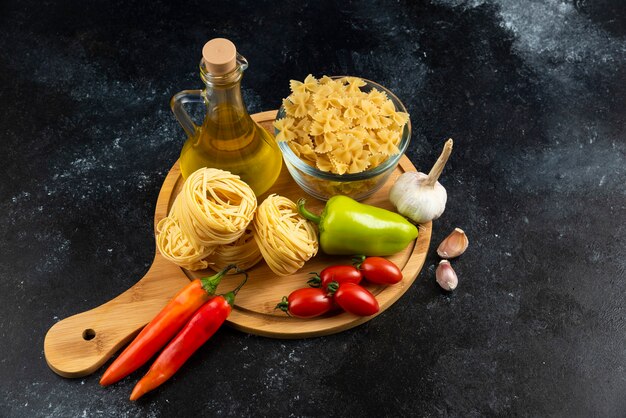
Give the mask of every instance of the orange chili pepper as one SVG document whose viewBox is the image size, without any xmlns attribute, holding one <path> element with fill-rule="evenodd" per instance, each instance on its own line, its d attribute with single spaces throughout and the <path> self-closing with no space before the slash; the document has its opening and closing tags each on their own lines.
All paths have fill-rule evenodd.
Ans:
<svg viewBox="0 0 626 418">
<path fill-rule="evenodd" d="M 212 276 L 194 280 L 187 285 L 152 319 L 114 362 L 106 370 L 100 381 L 100 385 L 107 386 L 122 379 L 143 365 L 179 331 L 194 313 L 197 309 L 214 296 L 215 291 L 222 277 L 232 269 L 236 269 L 237 273 L 246 273 L 240 270 L 234 265 L 229 265 L 218 273 Z"/>
<path fill-rule="evenodd" d="M 226 294 L 214 297 L 199 308 L 185 326 L 167 346 L 157 358 L 147 373 L 137 384 L 131 393 L 130 400 L 136 400 L 146 393 L 156 388 L 173 376 L 192 354 L 208 340 L 221 326 L 230 314 L 237 293 L 247 280 L 247 275 L 242 283 L 234 290 Z"/>
</svg>

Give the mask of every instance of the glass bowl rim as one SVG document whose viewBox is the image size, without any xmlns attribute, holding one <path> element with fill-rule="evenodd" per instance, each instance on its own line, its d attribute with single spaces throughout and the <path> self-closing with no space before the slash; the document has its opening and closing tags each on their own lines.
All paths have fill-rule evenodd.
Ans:
<svg viewBox="0 0 626 418">
<path fill-rule="evenodd" d="M 368 179 L 373 178 L 385 172 L 391 167 L 396 165 L 406 150 L 409 144 L 411 136 L 411 123 L 410 116 L 402 132 L 402 137 L 398 147 L 399 153 L 388 157 L 384 162 L 373 169 L 357 173 L 338 174 L 320 170 L 317 168 L 309 165 L 297 156 L 289 146 L 286 141 L 277 141 L 280 148 L 287 163 L 292 165 L 305 174 L 321 179 L 339 182 L 343 182 Z M 396 95 L 388 89 L 377 83 L 361 77 L 355 77 L 361 79 L 367 83 L 370 87 L 374 87 L 381 90 L 391 99 L 398 110 L 402 112 L 408 113 L 404 105 Z M 286 112 L 282 104 L 276 116 L 276 120 L 286 116 Z M 353 76 L 331 76 L 332 79 L 336 79 Z M 277 134 L 278 130 L 275 128 L 273 133 Z"/>
</svg>

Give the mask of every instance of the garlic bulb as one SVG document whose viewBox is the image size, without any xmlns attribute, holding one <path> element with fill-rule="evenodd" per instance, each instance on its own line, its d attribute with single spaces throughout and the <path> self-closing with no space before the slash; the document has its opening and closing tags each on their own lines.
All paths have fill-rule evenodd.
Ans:
<svg viewBox="0 0 626 418">
<path fill-rule="evenodd" d="M 455 272 L 451 266 L 448 260 L 441 260 L 436 270 L 436 280 L 439 285 L 445 290 L 450 291 L 454 290 L 458 284 L 458 280 L 457 276 Z"/>
<path fill-rule="evenodd" d="M 454 231 L 443 240 L 437 249 L 437 253 L 441 258 L 448 259 L 457 257 L 464 253 L 468 246 L 469 242 L 467 237 L 463 230 L 459 228 L 455 228 Z"/>
<path fill-rule="evenodd" d="M 448 139 L 440 156 L 430 171 L 428 175 L 420 172 L 406 172 L 399 177 L 391 188 L 389 198 L 392 203 L 396 208 L 398 212 L 417 223 L 424 223 L 439 218 L 444 211 L 447 199 L 447 194 L 445 189 L 438 181 L 452 150 L 453 143 L 453 139 Z"/>
</svg>

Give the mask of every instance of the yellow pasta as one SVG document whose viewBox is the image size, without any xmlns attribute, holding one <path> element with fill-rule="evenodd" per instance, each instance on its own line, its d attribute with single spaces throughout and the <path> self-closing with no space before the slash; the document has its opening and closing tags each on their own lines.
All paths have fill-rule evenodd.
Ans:
<svg viewBox="0 0 626 418">
<path fill-rule="evenodd" d="M 316 166 L 319 170 L 326 171 L 330 172 L 334 170 L 334 166 L 332 163 L 328 154 L 318 154 L 318 156 L 316 162 Z"/>
<path fill-rule="evenodd" d="M 237 265 L 240 269 L 245 270 L 251 268 L 263 259 L 261 252 L 254 238 L 254 231 L 252 224 L 245 230 L 244 234 L 235 241 L 229 244 L 217 246 L 213 252 L 207 257 L 206 261 L 211 269 L 216 271 L 220 271 L 231 264 Z"/>
<path fill-rule="evenodd" d="M 302 144 L 310 142 L 309 132 L 311 124 L 311 120 L 307 118 L 303 118 L 299 120 L 294 124 L 294 131 L 297 136 L 296 140 Z"/>
<path fill-rule="evenodd" d="M 371 102 L 377 106 L 380 106 L 388 100 L 388 99 L 385 93 L 380 91 L 376 89 L 374 89 L 368 93 L 367 97 Z"/>
<path fill-rule="evenodd" d="M 290 87 L 292 92 L 294 93 L 307 91 L 311 92 L 315 92 L 318 87 L 318 81 L 310 74 L 305 78 L 304 82 L 300 82 L 295 80 L 290 80 Z"/>
<path fill-rule="evenodd" d="M 365 149 L 361 149 L 355 153 L 351 162 L 348 168 L 348 173 L 358 173 L 363 171 L 367 169 L 370 163 L 368 157 L 369 152 Z"/>
<path fill-rule="evenodd" d="M 273 123 L 278 131 L 277 141 L 286 141 L 295 154 L 308 164 L 321 170 L 339 174 L 360 172 L 374 168 L 382 163 L 391 155 L 399 153 L 399 144 L 403 130 L 409 119 L 409 115 L 404 112 L 398 112 L 394 104 L 385 93 L 373 87 L 368 93 L 360 89 L 367 85 L 365 81 L 357 77 L 346 77 L 335 79 L 325 76 L 318 80 L 309 74 L 303 82 L 290 80 L 292 94 L 282 101 L 287 116 Z"/>
<path fill-rule="evenodd" d="M 277 141 L 288 141 L 294 139 L 298 136 L 294 128 L 294 119 L 290 118 L 282 118 L 284 119 L 279 119 L 274 122 L 274 126 L 279 130 L 279 134 L 275 137 Z"/>
<path fill-rule="evenodd" d="M 285 276 L 293 273 L 300 269 L 306 261 L 313 257 L 318 251 L 317 235 L 312 224 L 298 213 L 296 204 L 287 198 L 272 193 L 259 206 L 253 222 L 255 231 L 254 238 L 266 262 L 272 271 L 280 276 Z"/>
<path fill-rule="evenodd" d="M 394 121 L 390 118 L 383 116 L 379 116 L 375 119 L 377 119 L 377 123 L 380 129 L 385 128 L 386 128 L 390 126 L 393 122 Z"/>
<path fill-rule="evenodd" d="M 352 121 L 353 120 L 361 117 L 364 115 L 364 111 L 358 107 L 358 102 L 353 98 L 349 98 L 343 102 L 345 107 L 343 117 Z"/>
<path fill-rule="evenodd" d="M 210 264 L 206 257 L 212 256 L 217 250 L 217 255 L 213 256 L 211 263 L 218 264 L 225 251 L 220 247 L 227 244 L 238 249 L 243 246 L 238 241 L 250 224 L 257 206 L 256 196 L 250 187 L 237 176 L 222 170 L 207 168 L 202 168 L 191 174 L 184 183 L 181 191 L 175 200 L 168 216 L 158 223 L 156 241 L 158 249 L 164 257 L 182 267 L 191 270 L 206 269 Z M 251 261 L 251 257 L 247 256 L 243 261 Z"/>
<path fill-rule="evenodd" d="M 344 77 L 344 81 L 345 79 L 348 83 L 348 85 L 347 90 L 352 93 L 359 93 L 360 91 L 360 87 L 362 87 L 366 85 L 366 83 L 361 79 L 357 77 Z"/>
<path fill-rule="evenodd" d="M 241 236 L 252 219 L 257 206 L 256 196 L 250 186 L 243 181 L 238 176 L 222 170 L 210 168 L 202 168 L 191 174 L 184 183 L 183 187 L 174 204 L 170 213 L 178 220 L 182 233 L 186 235 L 196 249 L 202 246 L 207 247 L 231 243 Z"/>
<path fill-rule="evenodd" d="M 363 144 L 356 138 L 350 134 L 343 133 L 336 136 L 341 140 L 343 145 L 340 148 L 339 146 L 335 147 L 331 153 L 332 157 L 338 162 L 346 164 L 350 164 L 354 158 L 361 157 L 361 152 L 363 149 Z"/>
<path fill-rule="evenodd" d="M 386 100 L 380 107 L 380 113 L 385 116 L 389 116 L 393 115 L 396 111 L 395 107 L 392 101 L 390 100 Z"/>
<path fill-rule="evenodd" d="M 289 145 L 296 155 L 300 158 L 304 160 L 311 161 L 315 161 L 316 157 L 315 151 L 310 144 L 300 144 L 296 142 L 290 142 Z"/>
<path fill-rule="evenodd" d="M 184 268 L 191 270 L 207 269 L 208 264 L 205 258 L 215 249 L 212 247 L 203 247 L 195 248 L 192 244 L 182 232 L 178 223 L 175 218 L 167 216 L 157 224 L 157 233 L 156 240 L 158 249 L 163 257 Z"/>
<path fill-rule="evenodd" d="M 381 153 L 375 152 L 377 153 L 373 153 L 368 156 L 368 161 L 371 166 L 378 166 L 388 158 L 388 156 Z"/>
<path fill-rule="evenodd" d="M 409 117 L 407 113 L 401 112 L 394 112 L 391 116 L 395 124 L 399 127 L 403 127 L 408 121 Z"/>
<path fill-rule="evenodd" d="M 289 108 L 290 113 L 294 115 L 297 118 L 302 118 L 308 115 L 308 113 L 314 111 L 314 107 L 310 100 L 310 93 L 306 92 L 293 93 L 290 97 L 290 100 L 283 101 L 284 107 Z"/>
<path fill-rule="evenodd" d="M 333 146 L 336 141 L 336 137 L 333 133 L 329 133 L 316 136 L 314 140 L 315 146 L 314 152 L 318 154 L 325 154 L 333 150 L 334 146 Z"/>
<path fill-rule="evenodd" d="M 336 159 L 331 155 L 330 160 L 332 164 L 333 171 L 338 174 L 345 174 L 348 170 L 348 164 L 344 162 L 339 161 Z"/>
</svg>

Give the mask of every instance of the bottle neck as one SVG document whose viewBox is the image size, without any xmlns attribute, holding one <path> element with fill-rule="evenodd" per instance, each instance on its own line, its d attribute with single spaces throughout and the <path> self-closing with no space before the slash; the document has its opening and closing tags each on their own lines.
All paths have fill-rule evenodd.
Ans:
<svg viewBox="0 0 626 418">
<path fill-rule="evenodd" d="M 249 116 L 241 93 L 240 80 L 239 81 L 225 85 L 212 85 L 208 83 L 206 84 L 205 95 L 206 104 L 208 108 L 207 116 L 214 112 L 224 112 L 226 108 L 231 113 L 238 118 L 244 118 Z"/>
<path fill-rule="evenodd" d="M 206 87 L 204 92 L 207 109 L 206 118 L 206 122 L 225 123 L 233 125 L 238 125 L 244 129 L 253 123 L 247 111 L 241 92 L 241 82 L 244 72 L 247 67 L 247 62 L 244 57 L 238 54 L 237 61 L 237 67 L 229 73 L 223 75 L 215 76 L 209 73 L 202 60 L 200 64 L 200 69 L 201 77 L 204 82 Z"/>
</svg>

